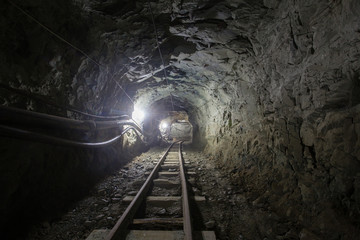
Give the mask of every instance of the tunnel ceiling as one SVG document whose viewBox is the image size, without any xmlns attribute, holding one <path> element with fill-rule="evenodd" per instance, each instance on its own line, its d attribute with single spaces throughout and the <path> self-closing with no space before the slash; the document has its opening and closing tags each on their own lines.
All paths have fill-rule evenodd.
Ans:
<svg viewBox="0 0 360 240">
<path fill-rule="evenodd" d="M 168 102 L 163 106 L 167 109 L 172 99 L 177 108 L 187 110 L 197 121 L 211 119 L 216 123 L 222 123 L 230 118 L 250 128 L 256 126 L 260 128 L 264 117 L 288 117 L 301 120 L 311 116 L 325 116 L 320 111 L 356 105 L 360 102 L 358 82 L 358 38 L 360 26 L 357 16 L 360 2 L 348 0 L 340 4 L 323 1 L 309 4 L 276 0 L 230 0 L 218 1 L 168 0 L 150 1 L 111 0 L 107 1 L 85 0 L 69 0 L 52 4 L 39 0 L 28 3 L 7 2 L 1 9 L 4 17 L 3 28 L 10 38 L 2 38 L 1 50 L 5 53 L 1 59 L 1 82 L 14 88 L 45 96 L 61 104 L 68 105 L 96 114 L 131 113 L 133 100 L 139 108 L 146 109 L 156 102 Z M 45 105 L 23 98 L 4 94 L 1 98 L 2 104 L 36 110 L 41 110 Z M 157 38 L 162 55 L 157 50 Z M 40 22 L 49 28 L 45 31 Z M 344 27 L 333 28 L 337 23 Z M 37 24 L 31 17 L 38 19 Z M 24 11 L 32 17 L 24 15 Z"/>
<path fill-rule="evenodd" d="M 122 111 L 130 112 L 132 100 L 145 109 L 160 99 L 169 99 L 170 93 L 177 99 L 176 104 L 186 103 L 185 107 L 193 106 L 192 109 L 206 109 L 215 104 L 219 109 L 224 105 L 262 105 L 260 111 L 273 112 L 276 104 L 281 104 L 284 98 L 290 105 L 299 100 L 292 97 L 291 85 L 300 78 L 310 76 L 319 69 L 336 68 L 339 62 L 332 58 L 313 67 L 325 50 L 322 33 L 316 34 L 312 29 L 320 28 L 331 35 L 331 24 L 315 17 L 329 7 L 325 1 L 310 5 L 289 4 L 285 1 L 269 0 L 264 1 L 236 0 L 214 1 L 149 1 L 145 0 L 137 1 L 116 0 L 108 1 L 83 0 L 73 1 L 73 8 L 69 8 L 71 0 L 66 1 L 67 8 L 62 8 L 58 11 L 52 6 L 39 0 L 19 6 L 80 49 L 77 50 L 53 36 L 11 4 L 1 10 L 8 16 L 10 22 L 18 28 L 14 38 L 3 44 L 4 48 L 14 45 L 17 50 L 13 66 L 9 69 L 2 69 L 6 73 L 2 81 L 10 81 L 11 86 L 54 97 L 58 101 L 99 114 L 106 114 Z M 348 17 L 342 19 L 333 18 L 331 23 L 338 21 L 353 21 L 354 25 L 339 30 L 345 40 L 352 41 L 346 37 L 360 24 L 353 20 L 358 3 L 352 1 L 343 5 Z M 19 57 L 25 57 L 24 61 L 31 62 L 27 68 L 23 68 L 24 62 L 18 62 Z M 10 105 L 18 100 L 9 98 L 2 101 Z M 299 94 L 308 95 L 307 90 L 299 88 Z M 157 48 L 156 35 L 162 52 L 162 58 Z M 327 104 L 320 96 L 320 107 Z M 48 17 L 45 11 L 53 12 L 52 17 Z M 336 69 L 329 76 L 336 77 Z M 32 71 L 38 64 L 42 67 Z M 165 66 L 167 79 L 163 76 Z M 86 52 L 90 59 L 82 54 Z M 355 96 L 355 103 L 360 100 Z M 13 29 L 9 23 L 8 30 Z M 266 101 L 265 105 L 260 103 Z"/>
<path fill-rule="evenodd" d="M 360 103 L 359 72 L 359 41 L 360 23 L 357 12 L 360 7 L 360 2 L 355 0 L 330 3 L 324 0 L 312 3 L 271 0 L 240 0 L 206 1 L 182 0 L 137 1 L 123 0 L 102 1 L 88 0 L 61 1 L 50 4 L 42 0 L 35 0 L 30 3 L 15 5 L 8 2 L 0 9 L 4 17 L 2 26 L 9 37 L 1 39 L 0 49 L 5 53 L 0 59 L 1 82 L 11 87 L 49 98 L 60 104 L 73 106 L 81 110 L 97 114 L 132 113 L 134 103 L 143 110 L 151 109 L 158 102 L 164 110 L 172 110 L 172 101 L 176 109 L 186 110 L 192 120 L 209 141 L 216 141 L 218 135 L 222 137 L 225 130 L 234 126 L 251 138 L 258 138 L 258 132 L 275 132 L 273 127 L 265 129 L 268 124 L 274 124 L 280 118 L 298 125 L 303 135 L 312 139 L 302 141 L 311 146 L 315 135 L 311 124 L 323 121 L 328 111 L 336 111 L 345 107 L 352 108 Z M 1 102 L 5 105 L 50 112 L 44 104 L 7 93 L 0 96 Z M 44 23 L 53 33 L 45 30 L 39 23 Z M 36 19 L 38 24 L 28 16 L 24 15 L 23 10 Z M 160 55 L 157 46 L 159 42 L 162 55 Z M 62 39 L 57 38 L 54 33 L 59 34 Z"/>
<path fill-rule="evenodd" d="M 124 88 L 128 95 L 136 101 L 138 105 L 145 109 L 151 104 L 163 98 L 170 100 L 169 95 L 171 94 L 180 108 L 199 107 L 205 104 L 213 98 L 220 97 L 221 101 L 227 101 L 226 97 L 216 96 L 217 91 L 226 95 L 226 88 L 231 88 L 234 80 L 247 82 L 255 80 L 253 70 L 251 66 L 255 62 L 254 55 L 259 53 L 253 43 L 257 41 L 254 36 L 254 31 L 267 14 L 267 8 L 259 1 L 123 1 L 90 1 L 81 3 L 84 13 L 96 18 L 95 27 L 101 30 L 110 29 L 104 32 L 99 32 L 100 40 L 100 48 L 99 53 L 91 55 L 96 59 L 100 59 L 100 63 L 110 67 L 105 71 L 101 68 L 99 73 L 94 72 L 97 76 L 96 82 L 100 80 L 103 73 L 107 71 L 115 75 L 114 79 Z M 127 97 L 120 88 L 107 78 L 102 79 L 112 86 L 111 89 L 116 89 L 114 94 L 121 95 L 121 99 L 125 102 Z M 167 80 L 164 76 L 162 61 L 157 48 L 156 36 L 152 19 L 152 13 L 154 18 L 156 30 L 166 71 Z M 89 67 L 80 68 L 79 76 L 89 74 Z"/>
</svg>

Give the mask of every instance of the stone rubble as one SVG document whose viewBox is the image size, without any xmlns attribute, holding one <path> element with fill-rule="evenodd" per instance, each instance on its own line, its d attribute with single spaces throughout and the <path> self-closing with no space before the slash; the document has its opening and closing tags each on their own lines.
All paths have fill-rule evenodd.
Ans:
<svg viewBox="0 0 360 240">
<path fill-rule="evenodd" d="M 194 223 L 196 228 L 215 230 L 218 239 L 287 239 L 292 234 L 296 240 L 301 236 L 310 236 L 311 232 L 281 218 L 265 205 L 254 205 L 248 198 L 249 193 L 236 189 L 223 172 L 212 164 L 199 150 L 189 149 L 185 146 L 187 152 L 184 156 L 185 160 L 191 162 L 186 165 L 187 169 L 196 171 L 196 180 L 192 186 L 193 192 L 206 197 L 206 202 L 197 204 L 197 210 L 194 214 L 202 213 L 201 217 L 195 216 Z M 34 227 L 26 239 L 35 240 L 85 239 L 92 230 L 110 228 L 114 225 L 125 209 L 127 205 L 121 204 L 122 198 L 127 195 L 134 195 L 140 186 L 134 187 L 133 183 L 144 177 L 144 173 L 153 166 L 153 162 L 164 148 L 156 148 L 136 158 L 124 167 L 102 181 L 93 189 L 90 195 L 74 205 L 72 209 L 61 218 L 50 222 L 45 222 Z M 181 216 L 181 207 L 168 208 L 152 207 L 148 215 Z M 155 196 L 158 190 L 154 189 Z M 181 194 L 177 192 L 168 194 Z M 142 168 L 138 168 L 141 164 Z"/>
</svg>

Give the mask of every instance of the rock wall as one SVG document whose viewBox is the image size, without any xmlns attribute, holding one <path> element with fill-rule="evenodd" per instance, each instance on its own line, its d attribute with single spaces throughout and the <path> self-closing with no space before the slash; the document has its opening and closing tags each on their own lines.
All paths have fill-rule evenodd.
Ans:
<svg viewBox="0 0 360 240">
<path fill-rule="evenodd" d="M 14 107 L 63 116 L 80 117 L 64 110 L 45 104 L 51 101 L 62 106 L 70 105 L 86 112 L 100 114 L 108 114 L 106 101 L 94 97 L 102 91 L 109 92 L 106 87 L 94 86 L 92 79 L 86 78 L 92 74 L 93 76 L 102 75 L 97 72 L 83 76 L 81 69 L 89 60 L 68 44 L 63 42 L 39 25 L 36 20 L 68 42 L 86 52 L 98 44 L 96 36 L 97 32 L 89 28 L 88 22 L 89 18 L 81 12 L 81 8 L 70 0 L 50 2 L 39 0 L 23 3 L 15 6 L 6 0 L 1 4 L 0 9 L 1 14 L 0 23 L 2 30 L 0 41 L 0 104 Z M 129 136 L 113 146 L 98 150 L 66 147 L 8 138 L 2 133 L 0 139 L 1 144 L 0 183 L 2 190 L 0 205 L 0 230 L 2 239 L 14 239 L 16 234 L 25 234 L 26 228 L 39 221 L 51 220 L 57 217 L 71 206 L 72 202 L 83 197 L 100 178 L 112 172 L 144 149 Z M 42 131 L 68 138 L 86 141 L 87 133 L 54 129 L 39 129 Z M 96 134 L 96 140 L 107 139 L 117 132 Z M 83 89 L 87 92 L 86 99 L 80 90 L 79 78 Z M 28 97 L 29 95 L 36 96 L 44 101 L 38 101 Z M 26 94 L 19 94 L 7 87 L 21 91 Z M 100 76 L 98 82 L 102 83 Z M 93 65 L 91 69 L 96 69 Z"/>
<path fill-rule="evenodd" d="M 81 15 L 79 8 L 73 4 L 71 0 L 50 2 L 39 0 L 18 4 L 14 1 L 4 1 L 0 8 L 1 14 L 0 21 L 0 25 L 3 30 L 0 39 L 0 83 L 13 88 L 22 90 L 31 94 L 43 96 L 49 101 L 50 99 L 60 105 L 68 105 L 69 101 L 68 97 L 71 90 L 71 81 L 81 62 L 81 55 L 74 49 L 43 28 L 40 24 L 47 28 L 65 40 L 76 46 L 80 45 L 84 52 L 88 51 L 91 45 L 89 38 L 90 33 L 85 20 Z M 59 114 L 66 114 L 66 112 L 51 108 L 42 102 L 10 92 L 0 88 L 0 104 L 5 105 L 32 110 L 56 113 Z"/>
<path fill-rule="evenodd" d="M 231 93 L 244 92 L 237 99 L 235 106 L 230 102 L 208 126 L 205 133 L 209 141 L 206 150 L 218 158 L 219 164 L 225 167 L 231 174 L 234 180 L 242 183 L 248 190 L 254 204 L 263 203 L 281 215 L 299 223 L 302 229 L 299 235 L 301 239 L 337 239 L 341 237 L 345 239 L 355 239 L 359 230 L 360 213 L 359 208 L 360 190 L 358 180 L 360 172 L 360 157 L 359 122 L 360 112 L 359 45 L 359 19 L 356 13 L 360 8 L 358 1 L 343 1 L 308 3 L 300 1 L 264 1 L 264 5 L 268 8 L 267 17 L 268 21 L 264 21 L 257 27 L 252 40 L 254 49 L 253 66 L 255 74 L 250 75 L 251 83 L 244 86 L 232 85 Z"/>
</svg>

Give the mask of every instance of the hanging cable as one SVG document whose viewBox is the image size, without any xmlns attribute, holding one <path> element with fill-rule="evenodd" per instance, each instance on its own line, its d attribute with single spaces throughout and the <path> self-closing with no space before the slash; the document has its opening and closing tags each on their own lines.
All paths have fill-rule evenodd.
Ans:
<svg viewBox="0 0 360 240">
<path fill-rule="evenodd" d="M 152 21 L 154 29 L 156 41 L 157 46 L 161 61 L 162 61 L 164 76 L 166 83 L 169 87 L 169 83 L 167 77 L 165 65 L 163 57 L 160 46 L 159 41 L 157 30 L 153 13 L 150 2 L 150 0 L 148 0 L 149 9 L 151 14 Z M 172 106 L 172 110 L 174 111 L 174 107 L 173 98 L 171 92 L 169 93 L 170 97 Z"/>
<path fill-rule="evenodd" d="M 105 66 L 104 66 L 92 58 L 82 50 L 79 48 L 75 46 L 65 39 L 58 34 L 53 31 L 47 27 L 39 21 L 24 10 L 16 4 L 9 0 L 6 1 L 22 13 L 28 17 L 44 29 L 51 34 L 74 49 L 80 53 L 95 64 L 101 68 L 105 68 Z M 130 100 L 133 104 L 134 103 L 130 96 L 126 93 L 122 86 L 116 81 L 113 78 L 115 74 L 113 74 L 111 78 L 116 84 L 125 94 Z"/>
<path fill-rule="evenodd" d="M 50 29 L 44 25 L 35 18 L 33 17 L 20 7 L 11 1 L 9 0 L 7 0 L 7 1 L 21 12 L 25 15 L 31 19 L 51 34 L 53 35 L 60 40 L 65 43 L 72 47 L 72 48 L 76 50 L 86 57 L 101 68 L 102 65 L 96 61 L 88 55 L 83 51 L 66 40 L 59 35 L 54 32 Z"/>
<path fill-rule="evenodd" d="M 49 135 L 23 129 L 5 126 L 0 124 L 0 135 L 6 137 L 13 138 L 28 139 L 46 143 L 49 144 L 57 144 L 76 147 L 93 148 L 97 148 L 109 146 L 117 141 L 126 133 L 130 130 L 134 130 L 135 133 L 140 140 L 145 143 L 143 139 L 140 136 L 141 132 L 136 128 L 132 126 L 128 127 L 115 137 L 101 142 L 82 142 L 53 136 L 49 136 Z"/>
<path fill-rule="evenodd" d="M 134 106 L 134 101 L 132 99 L 118 82 L 119 81 L 117 81 L 113 78 L 117 75 L 116 74 L 112 74 L 111 79 L 111 80 L 115 82 L 115 83 L 124 93 L 132 103 Z M 124 77 L 127 72 L 126 72 L 118 79 L 120 80 Z M 119 71 L 121 72 L 125 67 L 124 67 Z"/>
</svg>

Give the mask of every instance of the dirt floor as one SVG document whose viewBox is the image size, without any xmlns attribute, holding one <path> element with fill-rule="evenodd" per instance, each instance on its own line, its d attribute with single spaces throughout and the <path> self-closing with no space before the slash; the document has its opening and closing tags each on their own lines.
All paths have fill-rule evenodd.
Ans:
<svg viewBox="0 0 360 240">
<path fill-rule="evenodd" d="M 216 167 L 215 160 L 203 155 L 200 151 L 184 146 L 184 156 L 187 170 L 196 172 L 196 178 L 190 180 L 192 194 L 206 196 L 206 202 L 199 204 L 192 203 L 193 222 L 195 230 L 215 230 L 218 239 L 227 239 L 231 240 L 246 239 L 299 239 L 297 234 L 292 230 L 297 228 L 290 223 L 282 220 L 264 206 L 249 201 L 248 194 L 240 189 L 238 183 L 231 183 L 228 176 Z M 54 239 L 70 240 L 85 239 L 95 229 L 111 229 L 127 206 L 121 202 L 126 195 L 135 195 L 137 191 L 145 180 L 145 172 L 150 171 L 166 149 L 158 147 L 153 148 L 139 156 L 122 168 L 96 185 L 89 196 L 76 204 L 73 209 L 59 219 L 34 226 L 26 239 L 56 240 Z"/>
</svg>

